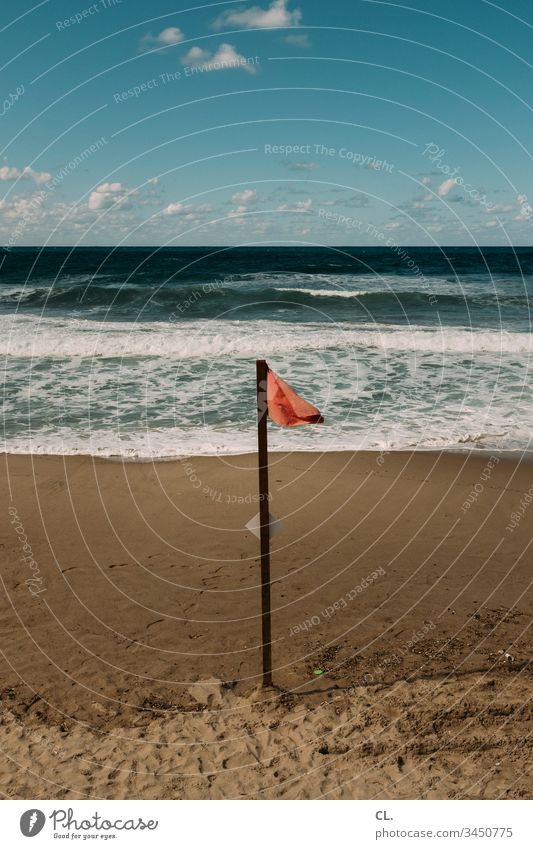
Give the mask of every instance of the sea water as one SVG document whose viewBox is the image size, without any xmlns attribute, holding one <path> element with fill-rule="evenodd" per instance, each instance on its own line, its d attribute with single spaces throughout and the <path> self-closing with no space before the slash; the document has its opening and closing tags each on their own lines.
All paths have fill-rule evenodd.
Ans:
<svg viewBox="0 0 533 849">
<path fill-rule="evenodd" d="M 19 248 L 0 254 L 0 350 L 3 366 L 3 449 L 8 452 L 59 453 L 150 458 L 254 451 L 256 443 L 255 358 L 262 358 L 325 416 L 325 425 L 286 429 L 270 424 L 269 439 L 271 450 L 434 449 L 529 450 L 533 418 L 530 303 L 533 292 L 533 250 L 522 248 L 418 248 L 208 247 L 204 248 Z"/>
</svg>

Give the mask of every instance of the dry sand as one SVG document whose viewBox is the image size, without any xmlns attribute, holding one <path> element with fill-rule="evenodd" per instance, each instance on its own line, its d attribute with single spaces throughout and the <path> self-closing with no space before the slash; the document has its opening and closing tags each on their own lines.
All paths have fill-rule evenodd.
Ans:
<svg viewBox="0 0 533 849">
<path fill-rule="evenodd" d="M 0 791 L 14 798 L 530 798 L 533 770 L 531 763 L 531 533 L 533 468 L 529 463 L 449 454 L 296 454 L 271 456 L 272 511 L 284 524 L 272 543 L 273 647 L 276 689 L 260 690 L 258 541 L 243 527 L 257 510 L 255 457 L 200 458 L 152 464 L 113 462 L 88 458 L 6 456 L 0 499 L 3 592 L 0 611 L 1 655 Z"/>
</svg>

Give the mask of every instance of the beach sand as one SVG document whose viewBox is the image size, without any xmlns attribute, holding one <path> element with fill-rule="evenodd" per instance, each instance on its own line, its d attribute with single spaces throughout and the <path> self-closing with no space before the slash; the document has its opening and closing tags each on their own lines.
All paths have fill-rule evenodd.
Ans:
<svg viewBox="0 0 533 849">
<path fill-rule="evenodd" d="M 258 510 L 255 455 L 152 463 L 121 462 L 83 457 L 4 456 L 0 500 L 3 591 L 0 610 L 1 740 L 0 791 L 8 798 L 531 798 L 533 771 L 531 752 L 532 641 L 531 552 L 533 505 L 523 498 L 533 485 L 533 464 L 457 453 L 357 453 L 271 455 L 271 511 L 284 525 L 272 541 L 274 689 L 260 689 L 260 603 L 258 541 L 244 526 Z"/>
</svg>

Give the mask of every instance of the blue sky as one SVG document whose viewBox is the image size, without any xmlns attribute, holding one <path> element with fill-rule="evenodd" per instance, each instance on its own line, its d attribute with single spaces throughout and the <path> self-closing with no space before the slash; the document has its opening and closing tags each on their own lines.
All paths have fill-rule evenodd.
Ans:
<svg viewBox="0 0 533 849">
<path fill-rule="evenodd" d="M 0 107 L 0 242 L 7 246 L 78 244 L 170 245 L 283 243 L 360 245 L 505 244 L 530 245 L 533 222 L 531 59 L 533 12 L 528 1 L 416 0 L 404 4 L 366 0 L 304 0 L 210 3 L 121 0 L 50 0 L 36 4 L 25 1 L 3 5 L 1 15 L 3 102 Z"/>
</svg>

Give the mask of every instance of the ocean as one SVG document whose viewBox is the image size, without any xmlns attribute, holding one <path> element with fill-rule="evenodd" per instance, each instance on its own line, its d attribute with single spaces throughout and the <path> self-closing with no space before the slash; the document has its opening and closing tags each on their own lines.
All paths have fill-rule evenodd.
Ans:
<svg viewBox="0 0 533 849">
<path fill-rule="evenodd" d="M 531 299 L 533 295 L 533 248 L 397 248 L 306 247 L 200 248 L 18 248 L 0 254 L 0 343 L 3 366 L 3 451 L 154 458 L 249 452 L 256 448 L 255 358 L 263 358 L 304 397 L 321 409 L 325 425 L 285 429 L 269 424 L 269 442 L 271 450 L 434 449 L 529 450 L 533 418 L 531 382 Z"/>
</svg>

